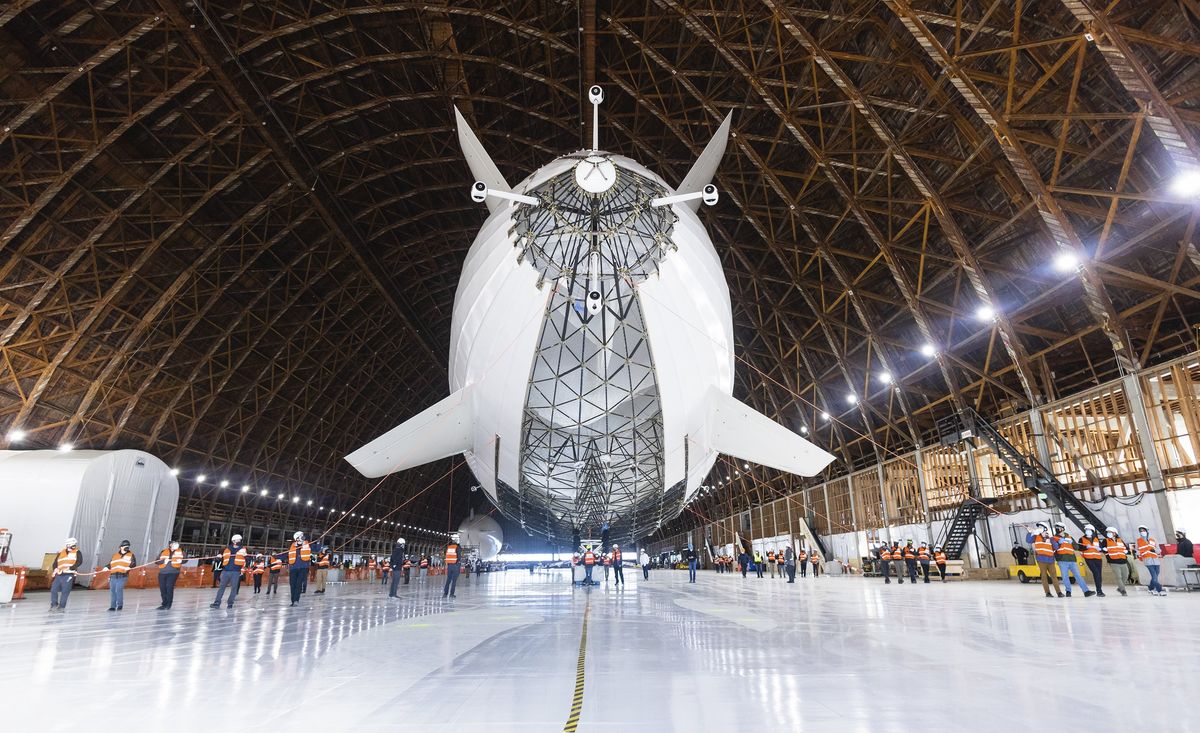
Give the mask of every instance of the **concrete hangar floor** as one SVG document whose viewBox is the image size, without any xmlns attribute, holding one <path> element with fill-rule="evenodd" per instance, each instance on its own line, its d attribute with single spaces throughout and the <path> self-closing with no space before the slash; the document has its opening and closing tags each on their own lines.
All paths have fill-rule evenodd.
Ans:
<svg viewBox="0 0 1200 733">
<path fill-rule="evenodd" d="M 1013 731 L 1033 720 L 1046 730 L 1197 730 L 1193 696 L 1200 673 L 1200 593 L 1152 597 L 1139 587 L 1128 597 L 1045 599 L 1039 586 L 987 581 L 897 585 L 856 577 L 797 578 L 795 586 L 777 579 L 703 573 L 692 586 L 685 571 L 654 571 L 647 583 L 631 568 L 627 588 L 571 589 L 566 571 L 515 572 L 469 577 L 451 602 L 440 599 L 441 579 L 415 580 L 391 601 L 382 586 L 363 582 L 332 586 L 324 597 L 306 594 L 298 608 L 288 608 L 287 596 L 255 596 L 244 587 L 233 610 L 211 609 L 209 590 L 178 590 L 172 611 L 159 612 L 157 590 L 127 591 L 123 613 L 107 613 L 108 593 L 76 590 L 64 614 L 49 613 L 46 593 L 0 608 L 0 687 L 7 702 L 2 728 L 17 731 L 154 731 L 182 733 L 236 730 L 498 733 L 570 730 L 585 615 L 587 630 L 578 731 L 688 731 Z"/>
</svg>

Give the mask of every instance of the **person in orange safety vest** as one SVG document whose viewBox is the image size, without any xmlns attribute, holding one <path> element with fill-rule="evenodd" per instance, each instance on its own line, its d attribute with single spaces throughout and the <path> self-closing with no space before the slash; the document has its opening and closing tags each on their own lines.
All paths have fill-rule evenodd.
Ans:
<svg viewBox="0 0 1200 733">
<path fill-rule="evenodd" d="M 458 577 L 464 560 L 462 547 L 459 543 L 460 535 L 456 532 L 451 534 L 451 538 L 446 547 L 445 553 L 446 579 L 443 590 L 443 598 L 455 598 L 455 591 Z"/>
<path fill-rule="evenodd" d="M 1098 597 L 1105 597 L 1102 585 L 1102 577 L 1104 553 L 1101 543 L 1101 539 L 1097 534 L 1095 528 L 1092 524 L 1085 524 L 1083 536 L 1078 540 L 1078 547 L 1091 576 Z"/>
<path fill-rule="evenodd" d="M 262 553 L 258 553 L 255 557 L 250 566 L 250 572 L 253 582 L 253 593 L 258 595 L 261 591 L 263 576 L 266 572 L 267 564 L 265 557 Z"/>
<path fill-rule="evenodd" d="M 123 595 L 129 572 L 136 566 L 136 558 L 130 547 L 130 540 L 123 540 L 119 546 L 118 551 L 111 558 L 109 564 L 103 569 L 109 571 L 110 603 L 109 611 L 119 611 L 123 609 Z"/>
<path fill-rule="evenodd" d="M 1130 568 L 1128 562 L 1128 547 L 1115 528 L 1110 526 L 1105 529 L 1105 537 L 1103 541 L 1103 547 L 1109 566 L 1113 571 L 1117 584 L 1119 595 L 1127 596 L 1126 586 L 1130 579 Z"/>
<path fill-rule="evenodd" d="M 241 545 L 242 537 L 239 533 L 231 537 L 230 544 L 222 550 L 220 580 L 216 597 L 210 608 L 219 608 L 227 587 L 229 591 L 229 597 L 227 603 L 227 609 L 233 608 L 240 586 L 243 569 L 246 565 L 248 556 L 246 548 Z"/>
<path fill-rule="evenodd" d="M 943 551 L 941 546 L 934 546 L 934 561 L 942 582 L 946 582 L 946 578 L 947 556 Z"/>
<path fill-rule="evenodd" d="M 1048 525 L 1044 522 L 1038 522 L 1032 531 L 1027 532 L 1026 542 L 1030 544 L 1034 551 L 1035 560 L 1040 574 L 1042 586 L 1046 597 L 1053 597 L 1050 592 L 1050 586 L 1052 582 L 1056 594 L 1060 599 L 1064 595 L 1060 587 L 1055 559 L 1055 551 Z"/>
<path fill-rule="evenodd" d="M 1138 560 L 1144 564 L 1151 576 L 1147 588 L 1151 595 L 1162 596 L 1167 595 L 1158 578 L 1161 570 L 1162 554 L 1156 540 L 1149 535 L 1148 527 L 1141 524 L 1138 528 L 1138 538 L 1135 546 Z"/>
<path fill-rule="evenodd" d="M 582 561 L 585 571 L 585 585 L 592 585 L 592 576 L 593 568 L 596 562 L 596 555 L 590 545 L 585 547 L 582 556 Z"/>
</svg>

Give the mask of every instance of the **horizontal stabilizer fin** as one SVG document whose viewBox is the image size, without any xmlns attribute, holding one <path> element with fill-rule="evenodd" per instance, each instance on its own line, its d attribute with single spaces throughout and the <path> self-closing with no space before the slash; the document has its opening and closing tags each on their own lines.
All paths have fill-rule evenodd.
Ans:
<svg viewBox="0 0 1200 733">
<path fill-rule="evenodd" d="M 365 476 L 374 478 L 472 450 L 474 414 L 468 385 L 350 454 L 344 459 Z"/>
<path fill-rule="evenodd" d="M 710 183 L 720 163 L 725 151 L 731 125 L 732 113 L 729 113 L 703 151 L 676 190 L 679 193 L 691 193 L 701 191 L 704 186 Z M 701 203 L 701 199 L 695 199 L 678 204 L 696 211 Z"/>
<path fill-rule="evenodd" d="M 835 457 L 750 407 L 714 387 L 710 387 L 706 398 L 709 406 L 708 423 L 710 446 L 713 450 L 745 460 L 802 476 L 813 476 L 821 472 Z"/>
<path fill-rule="evenodd" d="M 459 110 L 454 108 L 458 138 L 465 158 L 475 181 L 482 181 L 490 189 L 504 191 L 510 190 L 509 185 Z M 486 202 L 489 212 L 493 212 L 505 202 L 500 199 L 488 195 Z"/>
</svg>

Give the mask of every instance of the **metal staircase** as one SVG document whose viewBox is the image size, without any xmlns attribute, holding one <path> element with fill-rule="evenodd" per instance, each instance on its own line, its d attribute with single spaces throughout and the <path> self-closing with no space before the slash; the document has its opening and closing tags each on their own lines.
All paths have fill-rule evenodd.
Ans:
<svg viewBox="0 0 1200 733">
<path fill-rule="evenodd" d="M 1066 518 L 1082 530 L 1084 524 L 1090 524 L 1099 529 L 1105 525 L 1091 510 L 1054 476 L 1052 472 L 1038 461 L 1022 455 L 1000 432 L 971 408 L 966 408 L 958 415 L 945 418 L 937 423 L 942 445 L 953 445 L 971 438 L 978 438 L 988 445 L 1004 463 L 1021 479 L 1024 486 L 1031 491 L 1045 495 L 1046 500 L 1058 508 Z"/>
<path fill-rule="evenodd" d="M 975 530 L 977 521 L 982 517 L 988 506 L 995 503 L 996 499 L 985 499 L 967 498 L 959 507 L 952 521 L 947 524 L 942 536 L 938 543 L 949 560 L 959 560 L 966 547 L 967 542 Z"/>
</svg>

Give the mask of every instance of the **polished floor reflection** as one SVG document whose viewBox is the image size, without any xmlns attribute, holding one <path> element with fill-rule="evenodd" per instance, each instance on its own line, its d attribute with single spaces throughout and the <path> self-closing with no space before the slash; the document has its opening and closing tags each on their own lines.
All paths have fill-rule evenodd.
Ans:
<svg viewBox="0 0 1200 733">
<path fill-rule="evenodd" d="M 859 578 L 772 580 L 706 573 L 692 586 L 683 571 L 658 571 L 645 583 L 631 570 L 628 588 L 571 589 L 564 571 L 514 572 L 470 577 L 452 602 L 442 601 L 436 578 L 402 587 L 402 599 L 388 599 L 382 586 L 362 583 L 332 586 L 325 597 L 307 594 L 299 608 L 288 608 L 287 597 L 240 595 L 234 611 L 209 609 L 210 591 L 180 590 L 173 610 L 159 613 L 157 591 L 128 591 L 123 613 L 107 613 L 107 592 L 75 591 L 66 614 L 48 614 L 46 593 L 0 609 L 0 686 L 9 702 L 3 727 L 13 730 L 157 730 L 179 733 L 285 726 L 294 731 L 514 732 L 562 730 L 572 704 L 584 611 L 588 616 L 584 696 L 578 731 L 887 731 L 1012 730 L 1028 719 L 1061 731 L 1084 723 L 1102 729 L 1185 730 L 1191 725 L 1190 696 L 1200 669 L 1200 594 L 1045 600 L 1038 587 L 996 581 L 896 586 Z"/>
</svg>

